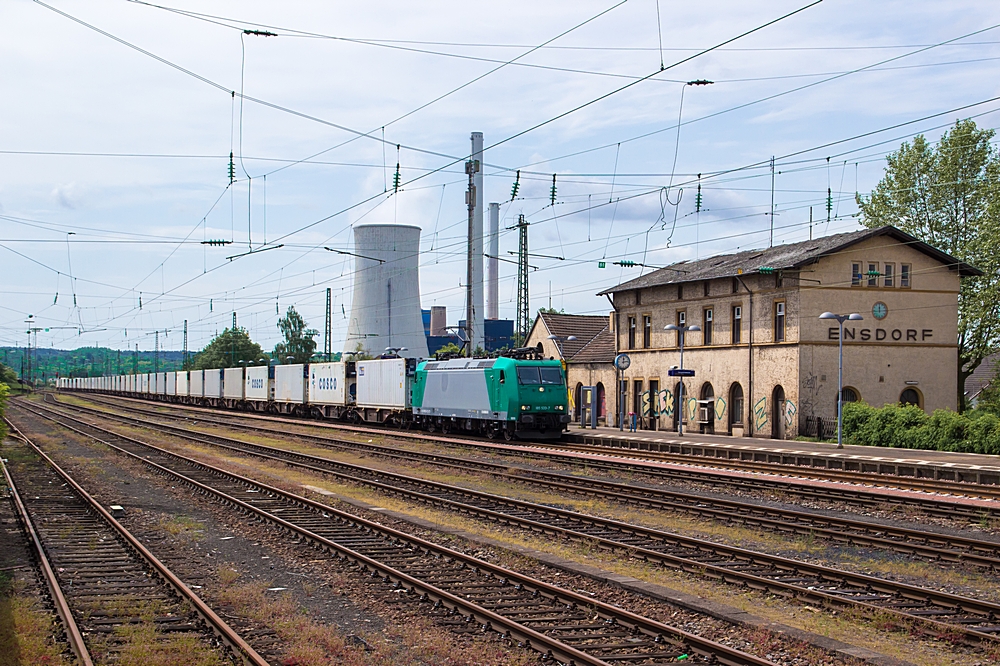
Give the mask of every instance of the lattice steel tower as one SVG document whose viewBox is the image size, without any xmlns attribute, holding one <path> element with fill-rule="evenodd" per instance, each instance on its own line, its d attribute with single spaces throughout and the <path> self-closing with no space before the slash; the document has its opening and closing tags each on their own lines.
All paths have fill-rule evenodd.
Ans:
<svg viewBox="0 0 1000 666">
<path fill-rule="evenodd" d="M 525 219 L 524 215 L 520 215 L 516 227 L 519 233 L 518 256 L 518 273 L 517 304 L 515 326 L 518 345 L 524 345 L 530 326 L 530 319 L 528 265 L 528 228 L 529 224 Z"/>
</svg>

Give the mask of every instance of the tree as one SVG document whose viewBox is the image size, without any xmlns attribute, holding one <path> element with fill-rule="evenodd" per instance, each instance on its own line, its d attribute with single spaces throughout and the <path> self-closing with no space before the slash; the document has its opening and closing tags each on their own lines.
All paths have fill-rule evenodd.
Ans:
<svg viewBox="0 0 1000 666">
<path fill-rule="evenodd" d="M 245 328 L 227 329 L 213 339 L 202 351 L 195 356 L 193 364 L 194 369 L 208 369 L 238 367 L 241 360 L 245 364 L 253 365 L 258 363 L 261 359 L 268 359 L 259 344 L 252 342 Z"/>
<path fill-rule="evenodd" d="M 274 356 L 282 363 L 286 363 L 291 357 L 295 362 L 306 363 L 311 359 L 315 351 L 317 344 L 314 338 L 319 335 L 318 330 L 306 328 L 307 324 L 300 314 L 295 310 L 294 306 L 289 306 L 284 318 L 279 319 L 277 326 L 283 335 L 285 341 L 276 345 L 274 349 Z"/>
<path fill-rule="evenodd" d="M 985 275 L 963 278 L 958 303 L 958 401 L 960 410 L 965 408 L 964 391 L 965 380 L 1000 343 L 1000 154 L 990 142 L 994 135 L 992 129 L 979 129 L 972 120 L 959 121 L 943 135 L 936 148 L 921 135 L 888 156 L 885 175 L 868 198 L 858 197 L 862 224 L 870 228 L 890 224 L 982 270 Z"/>
<path fill-rule="evenodd" d="M 0 383 L 5 384 L 9 387 L 18 383 L 17 373 L 11 368 L 0 362 Z"/>
</svg>

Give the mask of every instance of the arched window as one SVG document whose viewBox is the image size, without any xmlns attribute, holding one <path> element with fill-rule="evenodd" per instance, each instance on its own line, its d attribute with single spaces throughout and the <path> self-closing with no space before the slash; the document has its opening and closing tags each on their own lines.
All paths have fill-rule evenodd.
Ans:
<svg viewBox="0 0 1000 666">
<path fill-rule="evenodd" d="M 860 394 L 855 388 L 851 387 L 843 387 L 842 399 L 844 403 L 852 402 L 856 402 L 860 400 Z"/>
<path fill-rule="evenodd" d="M 899 401 L 901 405 L 914 405 L 922 408 L 922 399 L 918 390 L 914 388 L 910 387 L 902 391 L 900 395 Z"/>
<path fill-rule="evenodd" d="M 743 424 L 744 399 L 744 393 L 740 383 L 733 383 L 730 389 L 729 396 L 729 408 L 730 418 L 729 420 L 730 426 Z"/>
</svg>

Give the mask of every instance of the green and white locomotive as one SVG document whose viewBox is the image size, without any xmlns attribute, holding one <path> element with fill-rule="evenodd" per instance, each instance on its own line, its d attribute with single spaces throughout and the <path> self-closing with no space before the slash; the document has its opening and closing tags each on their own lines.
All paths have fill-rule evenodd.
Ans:
<svg viewBox="0 0 1000 666">
<path fill-rule="evenodd" d="M 424 361 L 417 366 L 412 389 L 412 414 L 415 422 L 429 431 L 440 430 L 445 433 L 460 431 L 483 434 L 490 437 L 537 439 L 559 438 L 569 422 L 568 396 L 564 370 L 559 360 L 523 360 L 505 357 L 490 359 L 462 358 L 437 361 Z"/>
</svg>

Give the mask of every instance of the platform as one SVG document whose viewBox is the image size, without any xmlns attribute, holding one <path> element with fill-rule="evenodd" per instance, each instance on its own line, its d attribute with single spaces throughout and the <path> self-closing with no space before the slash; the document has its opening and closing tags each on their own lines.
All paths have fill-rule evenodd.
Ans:
<svg viewBox="0 0 1000 666">
<path fill-rule="evenodd" d="M 565 438 L 581 443 L 640 451 L 666 452 L 700 457 L 743 460 L 769 463 L 867 472 L 892 475 L 995 485 L 1000 484 L 1000 456 L 949 452 L 847 445 L 841 450 L 831 443 L 727 436 L 685 432 L 682 437 L 672 431 L 648 431 L 629 432 L 607 427 L 581 429 L 577 424 L 571 424 Z"/>
</svg>

